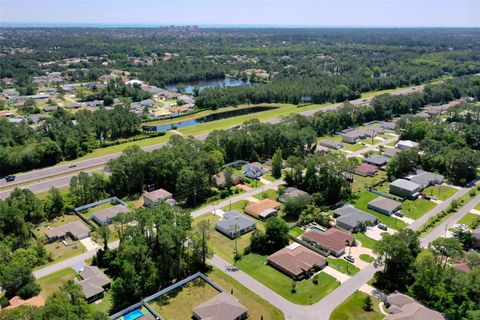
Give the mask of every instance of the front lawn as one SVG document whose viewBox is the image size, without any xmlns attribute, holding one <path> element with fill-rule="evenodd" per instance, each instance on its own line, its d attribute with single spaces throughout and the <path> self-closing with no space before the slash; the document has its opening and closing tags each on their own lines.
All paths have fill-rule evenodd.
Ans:
<svg viewBox="0 0 480 320">
<path fill-rule="evenodd" d="M 472 213 L 468 213 L 460 219 L 457 223 L 460 224 L 464 224 L 468 226 L 473 229 L 480 225 L 480 215 L 479 215 Z"/>
<path fill-rule="evenodd" d="M 350 276 L 355 274 L 360 271 L 360 269 L 354 265 L 352 263 L 348 262 L 342 258 L 335 258 L 329 257 L 328 260 L 328 265 L 334 269 L 345 274 L 350 275 Z"/>
<path fill-rule="evenodd" d="M 235 265 L 245 272 L 271 289 L 290 301 L 297 304 L 307 305 L 315 303 L 339 286 L 339 282 L 333 277 L 321 271 L 317 276 L 318 284 L 313 284 L 312 279 L 307 279 L 296 283 L 296 292 L 292 294 L 292 288 L 293 280 L 273 267 L 266 265 L 267 257 L 256 254 L 249 254 L 244 257 Z"/>
<path fill-rule="evenodd" d="M 418 199 L 411 201 L 413 200 L 405 200 L 402 204 L 401 212 L 407 217 L 416 220 L 437 206 L 434 202 L 422 198 L 418 198 Z"/>
<path fill-rule="evenodd" d="M 78 275 L 73 269 L 69 268 L 64 269 L 60 270 L 38 279 L 35 281 L 41 286 L 41 292 L 45 299 L 47 298 L 60 288 L 64 281 L 72 280 Z"/>
<path fill-rule="evenodd" d="M 359 256 L 362 261 L 369 263 L 373 262 L 376 259 L 367 254 L 362 254 Z"/>
<path fill-rule="evenodd" d="M 355 233 L 353 234 L 356 239 L 356 240 L 360 241 L 362 247 L 370 249 L 374 249 L 373 248 L 377 241 L 367 236 L 363 233 Z"/>
<path fill-rule="evenodd" d="M 330 320 L 380 320 L 384 318 L 384 315 L 380 311 L 378 304 L 378 300 L 371 296 L 373 307 L 373 311 L 368 312 L 363 309 L 363 301 L 368 294 L 358 291 L 354 293 L 334 310 L 330 317 Z"/>
<path fill-rule="evenodd" d="M 362 144 L 357 143 L 355 144 L 343 143 L 343 145 L 345 149 L 353 152 L 361 150 L 366 148 L 366 146 Z"/>
<path fill-rule="evenodd" d="M 231 277 L 219 270 L 215 268 L 206 275 L 227 292 L 233 294 L 239 301 L 243 305 L 248 309 L 249 318 L 253 319 L 276 320 L 283 320 L 284 318 L 283 313 L 265 300 L 251 291 L 247 288 Z"/>
<path fill-rule="evenodd" d="M 67 247 L 61 242 L 55 242 L 44 245 L 46 251 L 52 254 L 53 262 L 49 263 L 50 264 L 68 259 L 75 256 L 80 254 L 86 252 L 86 249 L 79 241 L 71 242 L 71 240 L 67 240 L 67 244 L 68 243 L 72 243 Z"/>
<path fill-rule="evenodd" d="M 434 196 L 435 197 L 440 200 L 445 200 L 449 198 L 454 195 L 457 191 L 456 189 L 451 187 L 440 185 L 435 185 L 427 188 L 423 190 L 423 193 Z"/>
<path fill-rule="evenodd" d="M 377 217 L 381 223 L 385 224 L 389 227 L 393 229 L 398 230 L 405 228 L 407 225 L 405 222 L 399 219 L 379 213 L 368 208 L 368 202 L 380 196 L 375 194 L 368 191 L 364 191 L 356 194 L 357 198 L 352 201 L 355 207 L 361 210 L 369 213 Z"/>
</svg>

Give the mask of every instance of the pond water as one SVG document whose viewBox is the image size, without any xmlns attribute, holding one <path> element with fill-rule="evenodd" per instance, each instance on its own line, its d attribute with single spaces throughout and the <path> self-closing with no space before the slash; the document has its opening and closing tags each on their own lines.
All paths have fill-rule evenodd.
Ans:
<svg viewBox="0 0 480 320">
<path fill-rule="evenodd" d="M 181 83 L 181 84 L 186 86 L 185 91 L 186 94 L 192 94 L 195 87 L 197 87 L 201 90 L 205 88 L 224 87 L 230 87 L 246 85 L 250 85 L 250 80 L 243 80 L 231 78 L 225 78 L 223 79 L 201 80 L 200 81 Z M 177 92 L 177 84 L 166 85 L 165 88 L 167 90 Z"/>
<path fill-rule="evenodd" d="M 212 114 L 202 117 L 179 122 L 166 125 L 152 126 L 144 126 L 142 127 L 144 131 L 165 131 L 169 130 L 173 128 L 177 128 L 177 129 L 186 127 L 207 122 L 229 118 L 238 116 L 270 110 L 278 108 L 273 106 L 253 106 L 255 107 L 245 108 L 239 109 L 221 112 L 216 113 Z"/>
</svg>

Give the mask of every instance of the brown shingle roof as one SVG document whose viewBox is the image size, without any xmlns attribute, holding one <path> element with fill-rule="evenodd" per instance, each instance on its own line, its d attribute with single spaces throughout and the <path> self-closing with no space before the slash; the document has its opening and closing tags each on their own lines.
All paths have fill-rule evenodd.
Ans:
<svg viewBox="0 0 480 320">
<path fill-rule="evenodd" d="M 271 209 L 278 210 L 282 204 L 278 202 L 270 199 L 265 199 L 255 203 L 251 203 L 247 206 L 245 207 L 244 212 L 256 218 L 259 218 L 264 211 Z"/>
<path fill-rule="evenodd" d="M 343 231 L 333 228 L 331 228 L 324 232 L 319 232 L 312 230 L 308 231 L 302 235 L 302 239 L 311 241 L 317 243 L 320 247 L 337 252 L 345 249 L 347 240 L 351 244 L 355 243 L 355 238 L 348 232 Z"/>
<path fill-rule="evenodd" d="M 319 254 L 298 244 L 299 243 L 294 243 L 276 252 L 268 257 L 268 260 L 275 265 L 276 265 L 285 270 L 294 276 L 298 276 L 316 266 L 320 267 L 325 265 L 327 260 Z"/>
<path fill-rule="evenodd" d="M 378 170 L 379 169 L 375 166 L 370 164 L 364 163 L 360 165 L 355 169 L 355 173 L 360 174 L 366 175 L 369 174 L 375 174 Z"/>
<path fill-rule="evenodd" d="M 422 305 L 418 302 L 410 297 L 400 293 L 393 293 L 387 297 L 387 302 L 390 306 L 388 309 L 389 315 L 385 316 L 385 320 L 443 320 L 445 319 L 443 315 L 437 311 L 428 308 Z"/>
<path fill-rule="evenodd" d="M 144 194 L 144 198 L 145 197 L 150 200 L 150 201 L 155 202 L 160 199 L 164 201 L 167 199 L 168 199 L 172 198 L 172 194 L 166 190 L 161 188 Z"/>
</svg>

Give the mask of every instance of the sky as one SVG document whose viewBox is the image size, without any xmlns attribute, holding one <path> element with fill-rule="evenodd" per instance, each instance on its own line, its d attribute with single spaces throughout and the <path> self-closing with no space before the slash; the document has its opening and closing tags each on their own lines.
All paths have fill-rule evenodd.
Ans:
<svg viewBox="0 0 480 320">
<path fill-rule="evenodd" d="M 480 0 L 332 0 L 175 0 L 33 0 L 0 0 L 0 26 L 17 25 L 99 25 L 147 25 L 151 26 L 196 24 L 202 26 L 275 26 L 356 27 L 480 27 Z"/>
</svg>

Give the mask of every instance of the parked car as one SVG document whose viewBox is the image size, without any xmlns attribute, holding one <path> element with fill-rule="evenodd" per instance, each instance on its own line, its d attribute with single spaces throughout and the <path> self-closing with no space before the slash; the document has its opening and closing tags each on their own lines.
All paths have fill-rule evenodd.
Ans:
<svg viewBox="0 0 480 320">
<path fill-rule="evenodd" d="M 398 211 L 394 213 L 396 216 L 400 217 L 404 217 L 403 213 L 400 211 Z"/>
<path fill-rule="evenodd" d="M 345 256 L 344 255 L 344 259 L 349 262 L 352 263 L 356 262 L 355 261 L 354 257 L 353 257 L 349 255 Z"/>
<path fill-rule="evenodd" d="M 67 167 L 69 168 L 73 168 L 77 167 L 77 164 L 73 163 L 75 164 L 71 164 Z"/>
<path fill-rule="evenodd" d="M 387 225 L 383 224 L 384 223 L 379 223 L 378 226 L 378 228 L 382 230 L 387 231 L 388 229 Z"/>
<path fill-rule="evenodd" d="M 9 175 L 5 177 L 6 182 L 10 182 L 15 180 L 16 176 L 12 175 Z"/>
</svg>

